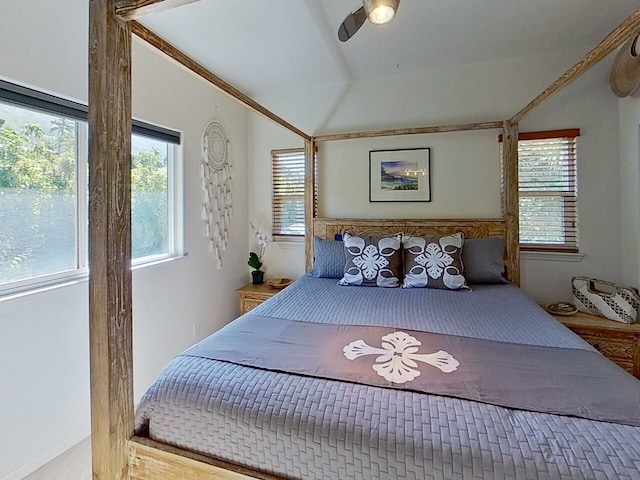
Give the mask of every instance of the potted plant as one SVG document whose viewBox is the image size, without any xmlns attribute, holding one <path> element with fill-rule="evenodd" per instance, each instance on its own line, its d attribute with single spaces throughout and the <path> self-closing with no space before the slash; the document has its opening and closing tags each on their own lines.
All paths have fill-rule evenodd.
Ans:
<svg viewBox="0 0 640 480">
<path fill-rule="evenodd" d="M 266 250 L 268 243 L 266 235 L 261 231 L 255 228 L 253 224 L 249 223 L 252 229 L 259 247 L 258 253 L 251 251 L 249 255 L 248 265 L 254 269 L 251 273 L 252 275 L 252 283 L 257 285 L 264 283 L 264 272 L 260 269 L 263 265 L 262 258 Z"/>
</svg>

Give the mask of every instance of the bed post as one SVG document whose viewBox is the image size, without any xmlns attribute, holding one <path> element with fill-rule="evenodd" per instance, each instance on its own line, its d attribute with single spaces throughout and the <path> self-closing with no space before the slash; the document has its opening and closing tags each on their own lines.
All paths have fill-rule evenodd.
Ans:
<svg viewBox="0 0 640 480">
<path fill-rule="evenodd" d="M 518 182 L 518 124 L 506 120 L 503 125 L 502 178 L 503 182 L 502 214 L 506 219 L 507 224 L 506 247 L 506 251 L 509 279 L 516 285 L 520 285 L 519 239 L 519 205 Z"/>
<path fill-rule="evenodd" d="M 131 35 L 129 25 L 116 17 L 116 0 L 90 0 L 89 17 L 89 262 L 90 269 L 89 284 L 92 457 L 94 480 L 129 480 L 129 449 L 128 442 L 133 433 L 132 324 L 130 171 L 131 167 Z"/>
<path fill-rule="evenodd" d="M 315 200 L 317 195 L 316 188 L 316 176 L 315 161 L 316 143 L 313 137 L 305 141 L 305 271 L 311 270 L 313 262 L 313 219 L 317 216 Z"/>
</svg>

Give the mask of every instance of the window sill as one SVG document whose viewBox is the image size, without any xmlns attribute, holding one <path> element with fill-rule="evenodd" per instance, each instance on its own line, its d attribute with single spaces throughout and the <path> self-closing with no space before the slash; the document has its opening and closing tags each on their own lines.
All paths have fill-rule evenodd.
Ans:
<svg viewBox="0 0 640 480">
<path fill-rule="evenodd" d="M 277 245 L 283 247 L 296 247 L 303 246 L 304 248 L 305 242 L 305 237 L 300 237 L 282 238 L 278 239 L 274 239 L 272 242 L 273 245 Z"/>
<path fill-rule="evenodd" d="M 88 273 L 79 273 L 66 276 L 62 278 L 39 283 L 26 285 L 23 287 L 18 287 L 14 289 L 8 289 L 4 292 L 0 292 L 0 302 L 6 301 L 46 292 L 53 290 L 88 281 L 89 278 Z M 162 264 L 185 258 L 187 254 L 168 256 L 154 259 L 150 258 L 142 263 L 132 266 L 132 271 L 148 267 Z"/>
<path fill-rule="evenodd" d="M 525 251 L 521 251 L 520 256 L 521 260 L 553 261 L 572 262 L 579 262 L 583 259 L 584 255 L 583 253 L 575 253 L 553 252 L 543 252 Z"/>
<path fill-rule="evenodd" d="M 294 235 L 286 236 L 288 235 L 275 235 L 271 238 L 273 238 L 272 242 L 275 243 L 292 243 L 296 244 L 305 243 L 305 237 L 304 235 L 300 236 Z"/>
<path fill-rule="evenodd" d="M 29 296 L 43 293 L 89 281 L 87 272 L 82 274 L 71 275 L 62 279 L 54 280 L 37 284 L 26 285 L 23 287 L 13 289 L 0 293 L 0 302 L 8 301 Z"/>
<path fill-rule="evenodd" d="M 188 253 L 183 254 L 178 254 L 169 256 L 165 255 L 151 256 L 146 258 L 138 263 L 134 263 L 132 266 L 132 271 L 134 271 L 146 267 L 158 265 L 170 262 L 184 258 L 188 257 Z"/>
</svg>

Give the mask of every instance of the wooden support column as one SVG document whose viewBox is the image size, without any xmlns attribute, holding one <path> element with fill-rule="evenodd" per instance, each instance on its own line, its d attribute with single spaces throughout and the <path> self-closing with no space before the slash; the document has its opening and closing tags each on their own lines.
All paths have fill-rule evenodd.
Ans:
<svg viewBox="0 0 640 480">
<path fill-rule="evenodd" d="M 314 257 L 313 246 L 313 220 L 317 215 L 315 202 L 316 194 L 316 181 L 315 176 L 316 172 L 315 165 L 315 159 L 316 145 L 313 137 L 305 142 L 305 240 L 306 246 L 305 250 L 306 254 L 305 263 L 306 271 L 310 270 L 312 266 Z"/>
<path fill-rule="evenodd" d="M 131 203 L 130 187 L 131 157 L 131 34 L 128 24 L 116 16 L 116 0 L 90 0 L 89 13 L 89 262 L 90 269 L 89 282 L 92 459 L 94 480 L 128 480 L 129 440 L 133 434 L 132 322 L 131 244 Z"/>
<path fill-rule="evenodd" d="M 520 282 L 519 241 L 519 203 L 518 180 L 518 124 L 513 124 L 508 120 L 503 123 L 503 146 L 502 159 L 503 179 L 504 185 L 502 203 L 502 213 L 507 222 L 506 250 L 507 260 L 513 271 L 509 271 L 509 277 L 512 282 L 519 286 Z"/>
</svg>

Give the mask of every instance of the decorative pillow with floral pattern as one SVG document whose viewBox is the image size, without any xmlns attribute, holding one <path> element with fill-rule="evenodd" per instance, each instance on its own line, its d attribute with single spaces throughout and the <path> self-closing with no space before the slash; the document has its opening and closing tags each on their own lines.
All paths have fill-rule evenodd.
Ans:
<svg viewBox="0 0 640 480">
<path fill-rule="evenodd" d="M 464 239 L 462 232 L 445 236 L 422 237 L 402 235 L 402 242 L 404 253 L 404 277 L 403 288 L 423 288 L 421 287 L 458 290 L 463 289 L 468 289 L 463 273 L 462 254 Z"/>
<path fill-rule="evenodd" d="M 401 281 L 402 273 L 401 246 L 401 234 L 390 236 L 380 237 L 368 236 L 362 237 L 344 233 L 343 239 L 346 261 L 343 278 L 339 280 L 338 285 L 390 287 L 398 287 Z"/>
</svg>

